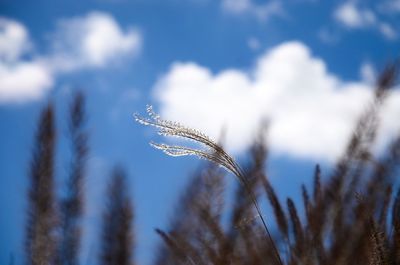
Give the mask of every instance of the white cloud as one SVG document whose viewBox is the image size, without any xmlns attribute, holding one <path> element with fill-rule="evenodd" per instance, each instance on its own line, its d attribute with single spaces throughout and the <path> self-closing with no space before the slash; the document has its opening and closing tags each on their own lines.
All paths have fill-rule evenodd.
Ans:
<svg viewBox="0 0 400 265">
<path fill-rule="evenodd" d="M 54 48 L 52 52 L 38 56 L 33 53 L 33 45 L 29 37 L 29 33 L 25 26 L 18 22 L 7 18 L 0 17 L 0 103 L 9 102 L 21 102 L 39 99 L 54 85 L 57 76 L 63 73 L 78 70 L 84 68 L 94 68 L 105 67 L 112 63 L 127 57 L 134 57 L 140 50 L 142 42 L 141 34 L 136 29 L 130 28 L 124 31 L 110 14 L 99 12 L 92 12 L 85 16 L 60 21 L 57 31 L 51 35 Z"/>
<path fill-rule="evenodd" d="M 21 24 L 13 20 L 8 19 L 0 17 L 0 61 L 14 61 L 22 55 L 26 51 L 29 49 L 30 45 L 26 28 Z"/>
<path fill-rule="evenodd" d="M 22 102 L 41 98 L 44 94 L 53 84 L 53 78 L 48 69 L 39 62 L 35 61 L 29 62 L 20 62 L 9 65 L 0 62 L 0 102 Z"/>
<path fill-rule="evenodd" d="M 53 83 L 53 79 L 49 70 L 38 59 L 22 60 L 21 56 L 25 54 L 30 48 L 30 42 L 26 28 L 23 25 L 16 21 L 4 18 L 0 18 L 0 103 L 7 102 L 21 102 L 40 98 L 46 90 L 50 88 Z"/>
<path fill-rule="evenodd" d="M 381 21 L 373 11 L 369 9 L 364 8 L 364 9 L 357 6 L 355 1 L 346 1 L 335 10 L 333 15 L 336 20 L 344 26 L 349 29 L 361 29 L 374 28 L 378 30 L 384 37 L 390 40 L 393 40 L 397 38 L 397 33 L 395 29 L 391 25 L 386 22 Z"/>
<path fill-rule="evenodd" d="M 200 66 L 195 63 L 174 63 L 171 68 L 154 86 L 154 96 L 160 104 L 161 115 L 168 119 L 179 121 L 186 125 L 200 129 L 213 137 L 218 137 L 222 128 L 227 129 L 226 140 L 227 148 L 234 152 L 240 152 L 249 146 L 262 120 L 266 119 L 270 121 L 268 136 L 270 149 L 277 154 L 283 154 L 311 159 L 332 161 L 341 154 L 355 123 L 372 96 L 372 89 L 365 82 L 345 82 L 327 71 L 324 61 L 312 56 L 309 49 L 301 42 L 288 42 L 271 49 L 259 58 L 255 67 L 249 73 L 236 69 L 228 69 L 214 75 L 208 68 Z M 386 124 L 380 138 L 381 142 L 388 141 L 388 136 L 398 129 L 398 123 L 390 123 L 400 116 L 399 91 L 394 95 L 389 108 L 385 109 Z"/>
<path fill-rule="evenodd" d="M 335 10 L 334 15 L 335 19 L 346 26 L 350 28 L 360 28 L 367 27 L 376 23 L 376 18 L 374 14 L 371 10 L 365 9 L 359 9 L 354 2 L 349 1 L 344 3 Z"/>
<path fill-rule="evenodd" d="M 54 35 L 54 53 L 51 57 L 49 62 L 56 71 L 69 71 L 86 67 L 103 67 L 114 61 L 124 58 L 126 56 L 136 56 L 141 49 L 142 39 L 141 35 L 137 29 L 131 28 L 123 30 L 111 15 L 101 12 L 92 12 L 85 16 L 62 20 L 57 31 Z"/>
<path fill-rule="evenodd" d="M 260 20 L 264 21 L 268 19 L 273 16 L 279 16 L 283 15 L 284 11 L 283 12 L 282 2 L 278 0 L 272 0 L 267 3 L 263 4 L 257 4 L 250 0 L 222 0 L 222 6 L 223 10 L 229 13 L 236 15 L 241 15 L 245 14 L 254 16 Z"/>
</svg>

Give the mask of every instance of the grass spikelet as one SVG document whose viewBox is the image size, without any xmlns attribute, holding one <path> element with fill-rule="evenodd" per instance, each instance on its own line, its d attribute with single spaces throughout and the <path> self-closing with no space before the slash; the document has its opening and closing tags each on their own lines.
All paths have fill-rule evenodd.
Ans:
<svg viewBox="0 0 400 265">
<path fill-rule="evenodd" d="M 280 231 L 284 236 L 286 238 L 288 238 L 288 224 L 287 219 L 283 210 L 283 209 L 273 188 L 269 181 L 264 177 L 262 180 L 263 186 L 268 198 L 271 205 L 273 209 L 276 220 L 277 223 Z"/>
<path fill-rule="evenodd" d="M 301 222 L 299 217 L 297 211 L 296 207 L 292 199 L 288 198 L 287 201 L 287 205 L 290 216 L 290 219 L 292 223 L 293 229 L 293 234 L 296 241 L 300 246 L 302 244 L 304 240 L 304 236 Z"/>
<path fill-rule="evenodd" d="M 319 165 L 317 164 L 315 168 L 314 177 L 314 192 L 313 197 L 314 195 L 314 201 L 316 201 L 316 202 L 320 200 L 322 192 L 321 189 L 321 170 Z"/>
<path fill-rule="evenodd" d="M 166 233 L 160 229 L 156 228 L 155 230 L 157 234 L 161 235 L 160 236 L 166 244 L 172 251 L 177 258 L 179 260 L 185 263 L 186 259 L 187 260 L 189 264 L 193 265 L 197 265 L 196 264 L 191 257 L 186 254 L 188 252 L 186 251 L 180 247 L 174 239 Z"/>
</svg>

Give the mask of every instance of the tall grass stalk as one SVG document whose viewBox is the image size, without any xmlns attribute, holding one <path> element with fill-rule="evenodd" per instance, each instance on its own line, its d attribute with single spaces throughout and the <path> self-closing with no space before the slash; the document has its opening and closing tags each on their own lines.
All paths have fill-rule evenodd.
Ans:
<svg viewBox="0 0 400 265">
<path fill-rule="evenodd" d="M 255 195 L 248 182 L 243 171 L 233 158 L 225 152 L 223 148 L 213 140 L 198 130 L 186 127 L 176 122 L 161 119 L 153 110 L 152 106 L 148 105 L 147 108 L 148 119 L 137 114 L 134 114 L 135 120 L 143 125 L 155 127 L 159 129 L 158 134 L 164 136 L 169 136 L 181 138 L 195 142 L 201 145 L 204 149 L 197 149 L 184 146 L 163 144 L 159 143 L 149 142 L 153 147 L 161 150 L 168 155 L 176 157 L 181 156 L 188 156 L 193 155 L 219 165 L 235 175 L 247 191 L 254 206 L 260 218 L 268 238 L 273 248 L 277 260 L 280 265 L 283 265 L 280 255 L 275 243 L 272 238 L 266 222 L 262 214 Z"/>
</svg>

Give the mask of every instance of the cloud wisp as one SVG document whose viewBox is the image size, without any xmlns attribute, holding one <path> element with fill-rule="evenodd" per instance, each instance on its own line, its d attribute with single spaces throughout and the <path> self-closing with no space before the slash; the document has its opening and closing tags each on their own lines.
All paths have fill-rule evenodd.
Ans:
<svg viewBox="0 0 400 265">
<path fill-rule="evenodd" d="M 364 29 L 373 28 L 377 30 L 386 38 L 390 40 L 393 40 L 397 38 L 397 33 L 395 29 L 388 23 L 381 20 L 373 10 L 367 8 L 363 8 L 359 7 L 355 1 L 347 1 L 338 6 L 334 11 L 333 15 L 334 19 L 345 27 L 351 30 L 360 29 Z"/>
<path fill-rule="evenodd" d="M 332 161 L 341 155 L 355 123 L 372 98 L 373 90 L 367 82 L 347 82 L 328 72 L 326 65 L 321 59 L 314 57 L 308 47 L 302 43 L 294 41 L 284 43 L 273 48 L 260 57 L 252 70 L 246 71 L 235 69 L 228 69 L 216 74 L 212 73 L 209 69 L 192 62 L 186 63 L 175 62 L 168 71 L 163 75 L 154 86 L 154 97 L 160 104 L 161 115 L 167 119 L 180 121 L 184 124 L 202 131 L 215 138 L 219 136 L 222 129 L 226 130 L 226 145 L 229 150 L 238 153 L 242 152 L 250 145 L 263 121 L 267 120 L 270 124 L 267 137 L 271 150 L 277 154 L 316 160 Z M 400 114 L 400 92 L 394 92 L 382 110 L 382 125 L 378 140 L 380 146 L 384 145 L 399 129 L 394 121 Z"/>
<path fill-rule="evenodd" d="M 235 15 L 249 15 L 254 16 L 261 21 L 265 21 L 274 16 L 283 16 L 284 12 L 281 1 L 276 0 L 270 1 L 264 4 L 257 4 L 250 0 L 222 0 L 222 9 L 226 12 Z"/>
<path fill-rule="evenodd" d="M 400 13 L 400 0 L 385 0 L 381 2 L 379 6 L 379 9 L 384 13 L 394 15 L 392 14 Z"/>
<path fill-rule="evenodd" d="M 136 28 L 123 29 L 110 14 L 102 12 L 92 12 L 84 16 L 60 20 L 57 29 L 51 34 L 52 38 L 49 44 L 53 49 L 45 54 L 39 55 L 35 53 L 33 43 L 29 36 L 28 29 L 22 24 L 14 20 L 0 17 L 0 103 L 24 102 L 39 99 L 53 86 L 58 75 L 82 69 L 91 69 L 102 68 L 126 58 L 133 58 L 139 53 L 142 46 L 142 36 Z"/>
</svg>

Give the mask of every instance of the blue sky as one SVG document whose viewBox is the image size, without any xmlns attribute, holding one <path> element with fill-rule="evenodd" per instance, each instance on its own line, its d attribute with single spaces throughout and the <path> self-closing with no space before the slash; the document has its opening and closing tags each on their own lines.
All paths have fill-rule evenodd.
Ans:
<svg viewBox="0 0 400 265">
<path fill-rule="evenodd" d="M 153 229 L 157 227 L 165 228 L 180 192 L 198 165 L 198 161 L 189 158 L 173 159 L 153 150 L 147 142 L 156 137 L 153 131 L 133 123 L 133 112 L 144 112 L 146 104 L 152 104 L 162 116 L 200 129 L 216 138 L 223 127 L 227 129 L 226 146 L 238 159 L 242 158 L 262 120 L 269 120 L 268 142 L 270 147 L 269 176 L 282 196 L 298 196 L 299 183 L 309 181 L 314 163 L 319 162 L 328 168 L 340 153 L 356 119 L 370 99 L 373 81 L 377 73 L 389 61 L 400 56 L 400 0 L 368 1 L 277 0 L 267 1 L 245 0 L 149 0 L 33 1 L 3 0 L 0 4 L 0 239 L 0 263 L 6 265 L 12 252 L 18 265 L 22 260 L 28 169 L 39 110 L 51 99 L 57 107 L 58 144 L 57 149 L 57 188 L 61 189 L 67 173 L 68 149 L 66 114 L 70 97 L 77 88 L 83 90 L 87 97 L 88 127 L 91 148 L 88 168 L 85 243 L 82 257 L 92 263 L 97 259 L 96 226 L 100 221 L 105 185 L 114 164 L 120 164 L 127 168 L 137 215 L 138 259 L 148 265 L 158 241 Z M 376 148 L 378 152 L 400 128 L 395 122 L 400 113 L 400 93 L 394 91 L 382 111 L 383 122 Z"/>
</svg>

